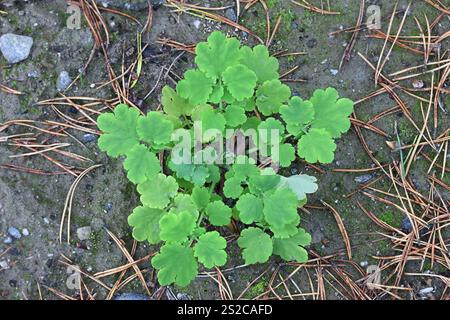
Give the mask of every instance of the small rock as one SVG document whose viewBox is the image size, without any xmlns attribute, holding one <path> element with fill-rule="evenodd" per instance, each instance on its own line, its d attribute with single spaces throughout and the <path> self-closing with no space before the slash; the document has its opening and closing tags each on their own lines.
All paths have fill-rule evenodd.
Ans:
<svg viewBox="0 0 450 320">
<path fill-rule="evenodd" d="M 33 70 L 29 72 L 28 71 L 27 76 L 30 78 L 38 78 L 40 74 L 39 73 L 38 71 L 34 70 Z"/>
<path fill-rule="evenodd" d="M 22 229 L 22 233 L 24 236 L 28 236 L 30 234 L 28 229 L 27 228 L 23 228 L 25 229 Z"/>
<path fill-rule="evenodd" d="M 33 44 L 33 38 L 26 36 L 18 35 L 10 33 L 0 36 L 0 50 L 7 61 L 11 64 L 17 63 L 22 61 L 28 58 Z"/>
<path fill-rule="evenodd" d="M 3 269 L 9 269 L 9 265 L 7 261 L 6 260 L 2 260 L 1 262 L 0 260 L 0 268 Z"/>
<path fill-rule="evenodd" d="M 411 222 L 408 217 L 406 217 L 402 220 L 401 227 L 402 231 L 406 233 L 410 233 L 412 230 L 412 226 Z"/>
<path fill-rule="evenodd" d="M 354 181 L 361 184 L 367 183 L 369 181 L 373 178 L 373 176 L 369 174 L 364 175 L 360 176 L 354 178 Z"/>
<path fill-rule="evenodd" d="M 67 89 L 71 83 L 72 81 L 68 72 L 66 71 L 62 71 L 59 75 L 57 81 L 57 87 L 58 91 L 63 91 Z"/>
<path fill-rule="evenodd" d="M 178 293 L 177 296 L 177 300 L 192 300 L 192 299 L 188 294 L 184 293 Z"/>
<path fill-rule="evenodd" d="M 16 239 L 20 239 L 22 236 L 20 232 L 17 228 L 13 227 L 9 227 L 8 230 L 8 234 L 12 237 Z"/>
<path fill-rule="evenodd" d="M 195 20 L 193 23 L 194 27 L 197 29 L 199 29 L 201 24 L 200 20 Z"/>
<path fill-rule="evenodd" d="M 96 140 L 96 135 L 91 134 L 87 133 L 89 134 L 84 134 L 82 140 L 84 141 L 82 142 L 88 143 L 97 141 Z"/>
<path fill-rule="evenodd" d="M 152 299 L 148 296 L 143 294 L 135 293 L 123 293 L 114 297 L 113 300 L 150 300 Z"/>
<path fill-rule="evenodd" d="M 228 19 L 232 21 L 237 22 L 237 16 L 235 10 L 232 8 L 230 8 L 225 11 L 225 15 Z"/>
<path fill-rule="evenodd" d="M 330 73 L 334 76 L 336 76 L 338 74 L 339 70 L 335 69 L 330 69 Z"/>
<path fill-rule="evenodd" d="M 113 204 L 110 202 L 108 202 L 105 206 L 105 213 L 109 213 L 112 209 L 113 208 Z"/>
<path fill-rule="evenodd" d="M 421 295 L 425 295 L 433 292 L 434 290 L 434 288 L 432 287 L 426 287 L 428 288 L 424 288 L 419 291 L 420 296 Z"/>
<path fill-rule="evenodd" d="M 48 218 L 46 217 L 43 218 L 44 222 L 44 223 L 49 224 L 50 222 Z"/>
<path fill-rule="evenodd" d="M 421 80 L 417 80 L 417 79 L 413 81 L 412 84 L 415 89 L 420 89 L 424 87 L 424 82 Z"/>
<path fill-rule="evenodd" d="M 9 283 L 10 286 L 13 287 L 17 287 L 17 281 L 15 280 L 10 280 Z"/>
<path fill-rule="evenodd" d="M 3 242 L 5 244 L 11 244 L 13 241 L 12 237 L 9 237 L 9 236 L 5 238 Z"/>
<path fill-rule="evenodd" d="M 83 241 L 89 239 L 91 235 L 91 227 L 89 226 L 85 226 L 87 227 L 82 227 L 78 228 L 76 232 L 78 237 L 80 241 Z"/>
<path fill-rule="evenodd" d="M 368 266 L 368 261 L 362 261 L 361 263 L 360 261 L 360 266 L 364 268 Z"/>
</svg>

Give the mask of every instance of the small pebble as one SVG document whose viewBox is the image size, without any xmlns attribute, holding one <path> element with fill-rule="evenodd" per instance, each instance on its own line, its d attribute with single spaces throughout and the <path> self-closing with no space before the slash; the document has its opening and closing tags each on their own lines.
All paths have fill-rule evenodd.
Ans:
<svg viewBox="0 0 450 320">
<path fill-rule="evenodd" d="M 44 223 L 49 224 L 50 222 L 48 218 L 46 217 L 43 218 L 44 222 Z"/>
<path fill-rule="evenodd" d="M 22 233 L 24 236 L 28 236 L 30 234 L 28 229 L 27 228 L 23 228 L 25 229 L 22 229 Z"/>
<path fill-rule="evenodd" d="M 96 140 L 96 135 L 95 135 L 88 133 L 86 134 L 84 134 L 82 140 L 84 140 L 82 141 L 86 143 L 95 142 Z"/>
<path fill-rule="evenodd" d="M 194 27 L 197 29 L 199 29 L 201 24 L 200 20 L 195 20 L 193 23 Z"/>
<path fill-rule="evenodd" d="M 1 262 L 0 260 L 0 268 L 3 269 L 9 269 L 9 265 L 7 261 L 6 260 L 2 260 Z"/>
<path fill-rule="evenodd" d="M 360 266 L 364 268 L 368 266 L 368 261 L 362 261 L 361 263 L 360 261 Z"/>
<path fill-rule="evenodd" d="M 113 204 L 110 202 L 108 202 L 105 206 L 105 213 L 109 213 L 112 209 L 113 208 Z"/>
<path fill-rule="evenodd" d="M 237 22 L 237 16 L 235 10 L 232 8 L 230 8 L 225 11 L 225 15 L 228 19 L 232 21 Z"/>
<path fill-rule="evenodd" d="M 123 293 L 114 297 L 113 300 L 150 300 L 150 297 L 146 295 L 137 293 Z"/>
<path fill-rule="evenodd" d="M 373 178 L 373 176 L 369 174 L 365 174 L 367 175 L 358 176 L 354 178 L 354 181 L 361 184 L 367 183 L 369 181 Z"/>
<path fill-rule="evenodd" d="M 428 288 L 424 288 L 419 291 L 420 296 L 421 295 L 425 295 L 433 292 L 434 290 L 434 288 L 432 287 L 426 287 Z"/>
<path fill-rule="evenodd" d="M 68 72 L 66 71 L 62 71 L 59 75 L 57 81 L 57 87 L 58 91 L 62 91 L 66 90 L 69 86 L 71 84 L 72 80 Z"/>
<path fill-rule="evenodd" d="M 89 226 L 85 226 L 87 227 L 81 227 L 76 230 L 77 236 L 81 242 L 82 241 L 89 239 L 91 235 L 91 227 Z"/>
<path fill-rule="evenodd" d="M 11 244 L 13 241 L 12 237 L 9 237 L 9 236 L 5 238 L 3 242 L 5 244 Z"/>
<path fill-rule="evenodd" d="M 8 230 L 8 234 L 12 237 L 16 239 L 20 239 L 22 236 L 20 232 L 17 228 L 13 227 L 9 227 Z"/>
<path fill-rule="evenodd" d="M 330 73 L 334 76 L 336 76 L 337 75 L 339 71 L 336 69 L 330 69 Z"/>
<path fill-rule="evenodd" d="M 402 231 L 406 233 L 410 233 L 412 230 L 412 225 L 408 217 L 406 217 L 402 220 L 401 227 Z"/>
</svg>

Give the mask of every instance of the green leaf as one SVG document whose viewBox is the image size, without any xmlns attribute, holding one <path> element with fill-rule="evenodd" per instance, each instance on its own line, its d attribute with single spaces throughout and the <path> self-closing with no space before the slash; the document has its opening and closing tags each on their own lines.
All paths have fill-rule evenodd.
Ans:
<svg viewBox="0 0 450 320">
<path fill-rule="evenodd" d="M 310 100 L 313 105 L 315 112 L 315 117 L 312 123 L 312 128 L 320 129 L 324 129 L 330 133 L 332 138 L 337 138 L 341 136 L 341 134 L 347 132 L 350 128 L 351 124 L 349 117 L 353 111 L 354 102 L 346 98 L 338 99 L 339 95 L 336 89 L 332 88 L 328 88 L 325 90 L 316 90 Z"/>
<path fill-rule="evenodd" d="M 308 256 L 307 252 L 303 247 L 309 245 L 311 241 L 311 235 L 307 233 L 303 228 L 299 228 L 297 233 L 289 238 L 283 239 L 273 238 L 273 253 L 279 256 L 286 261 L 295 261 L 300 263 L 304 263 L 308 261 Z"/>
<path fill-rule="evenodd" d="M 194 107 L 189 101 L 181 97 L 177 94 L 175 90 L 168 86 L 164 86 L 162 90 L 162 97 L 161 101 L 163 106 L 164 111 L 169 115 L 176 117 L 181 117 L 179 116 L 185 115 L 189 116 L 191 113 Z"/>
<path fill-rule="evenodd" d="M 227 244 L 225 239 L 216 231 L 208 232 L 200 236 L 194 248 L 194 254 L 201 263 L 207 268 L 212 268 L 216 266 L 225 266 L 227 259 L 227 255 L 224 249 L 225 249 Z"/>
<path fill-rule="evenodd" d="M 281 177 L 281 181 L 277 187 L 280 188 L 288 188 L 292 190 L 297 196 L 298 200 L 302 200 L 306 198 L 306 194 L 311 194 L 317 191 L 318 187 L 316 183 L 317 179 L 312 176 L 301 174 L 295 175 L 288 177 Z"/>
<path fill-rule="evenodd" d="M 133 233 L 132 231 L 133 238 L 139 241 L 143 241 L 147 240 L 151 244 L 158 244 L 161 240 L 159 234 L 160 233 L 159 222 L 161 218 L 165 213 L 164 211 L 147 207 L 140 206 L 135 208 L 130 216 L 128 216 L 128 224 L 133 227 Z"/>
<path fill-rule="evenodd" d="M 290 99 L 288 106 L 284 105 L 280 107 L 280 112 L 282 119 L 286 122 L 287 126 L 286 127 L 289 133 L 295 136 L 299 134 L 303 131 L 303 127 L 311 122 L 314 118 L 314 109 L 312 103 L 309 101 L 304 101 L 299 97 L 295 96 Z"/>
<path fill-rule="evenodd" d="M 325 163 L 331 163 L 334 158 L 334 152 L 336 149 L 336 145 L 333 140 L 330 134 L 324 129 L 311 129 L 306 135 L 302 136 L 298 143 L 298 155 L 305 160 L 310 163 L 314 163 L 318 162 Z"/>
<path fill-rule="evenodd" d="M 195 205 L 194 200 L 191 195 L 184 194 L 180 193 L 179 193 L 175 196 L 173 206 L 170 211 L 172 213 L 176 213 L 187 212 L 191 214 L 197 219 L 198 217 L 198 212 L 196 204 Z"/>
<path fill-rule="evenodd" d="M 225 118 L 222 114 L 211 108 L 202 108 L 201 111 L 197 110 L 196 112 L 196 116 L 194 120 L 199 121 L 198 124 L 201 125 L 201 132 L 199 132 L 202 136 L 202 142 L 208 142 L 214 139 L 219 133 L 222 135 L 225 129 L 226 122 Z M 214 130 L 212 131 L 206 132 L 209 130 Z"/>
<path fill-rule="evenodd" d="M 249 98 L 253 96 L 256 85 L 257 79 L 256 74 L 244 65 L 235 65 L 227 68 L 223 74 L 223 80 L 228 90 L 237 101 L 242 101 Z"/>
<path fill-rule="evenodd" d="M 237 242 L 239 247 L 243 249 L 243 257 L 246 264 L 264 263 L 269 259 L 272 254 L 273 249 L 273 245 L 270 236 L 258 228 L 250 227 L 250 228 L 243 230 L 240 237 Z"/>
<path fill-rule="evenodd" d="M 279 65 L 278 61 L 275 57 L 271 57 L 268 50 L 266 46 L 262 45 L 257 45 L 252 49 L 247 46 L 241 47 L 242 55 L 242 59 L 241 63 L 245 65 L 250 69 L 256 74 L 258 79 L 258 83 L 262 83 L 268 80 L 278 79 L 279 77 L 278 68 L 279 70 Z"/>
<path fill-rule="evenodd" d="M 225 196 L 228 198 L 235 199 L 239 198 L 243 191 L 243 189 L 241 185 L 242 180 L 238 177 L 232 177 L 232 178 L 225 180 L 223 191 Z"/>
<path fill-rule="evenodd" d="M 115 157 L 122 155 L 126 155 L 131 149 L 139 143 L 139 138 L 136 129 L 137 123 L 139 116 L 139 110 L 135 108 L 130 108 L 124 104 L 120 104 L 114 109 L 114 113 L 104 113 L 99 116 L 97 120 L 97 124 L 100 130 L 103 132 L 98 141 L 99 148 L 110 156 Z"/>
<path fill-rule="evenodd" d="M 296 234 L 297 232 L 297 226 L 299 225 L 300 221 L 300 216 L 297 216 L 296 218 L 282 226 L 270 226 L 270 228 L 274 235 L 274 237 L 282 239 L 283 238 L 288 238 Z"/>
<path fill-rule="evenodd" d="M 203 186 L 206 182 L 206 181 L 210 174 L 208 167 L 206 165 L 189 163 L 176 164 L 171 161 L 169 163 L 169 168 L 175 172 L 178 178 L 185 179 L 183 180 L 189 181 L 199 186 Z"/>
<path fill-rule="evenodd" d="M 156 155 L 143 145 L 139 144 L 134 147 L 128 152 L 126 160 L 124 162 L 124 167 L 127 171 L 127 176 L 130 181 L 136 184 L 144 182 L 146 180 L 151 179 L 158 174 L 161 170 L 160 162 Z"/>
<path fill-rule="evenodd" d="M 144 117 L 139 118 L 137 126 L 137 130 L 140 138 L 144 141 L 152 145 L 164 145 L 170 143 L 171 139 L 171 135 L 174 130 L 173 123 L 169 120 L 167 120 L 161 112 L 151 111 Z"/>
<path fill-rule="evenodd" d="M 241 54 L 239 49 L 240 43 L 236 38 L 228 38 L 222 33 L 218 31 L 215 31 L 208 37 L 207 42 L 200 42 L 196 47 L 196 56 L 195 61 L 199 68 L 201 70 L 209 77 L 214 79 L 220 77 L 225 70 L 229 67 L 237 64 L 241 58 Z"/>
<path fill-rule="evenodd" d="M 261 87 L 257 90 L 256 95 L 256 104 L 260 112 L 265 116 L 269 116 L 274 113 L 278 113 L 281 106 L 288 100 L 291 95 L 291 91 L 289 87 L 283 84 L 277 79 L 264 82 Z"/>
<path fill-rule="evenodd" d="M 224 94 L 224 90 L 223 86 L 219 85 L 218 85 L 214 87 L 212 92 L 209 98 L 209 101 L 214 104 L 219 104 L 221 101 Z"/>
<path fill-rule="evenodd" d="M 195 186 L 192 192 L 192 198 L 198 209 L 199 210 L 203 210 L 208 204 L 210 200 L 210 195 L 209 190 L 203 187 Z"/>
<path fill-rule="evenodd" d="M 152 208 L 163 209 L 169 204 L 171 198 L 172 198 L 177 194 L 178 190 L 178 185 L 175 179 L 171 176 L 166 176 L 163 174 L 158 174 L 154 179 L 146 181 L 138 185 L 137 189 L 141 196 L 140 199 L 143 204 Z"/>
<path fill-rule="evenodd" d="M 270 190 L 275 189 L 278 184 L 280 180 L 280 176 L 275 174 L 267 174 L 265 175 L 261 174 L 259 175 L 255 175 L 250 177 L 248 183 L 249 181 L 249 188 L 252 193 L 256 195 L 262 195 L 266 192 Z"/>
<path fill-rule="evenodd" d="M 280 144 L 279 147 L 279 162 L 282 168 L 283 167 L 289 167 L 291 164 L 295 159 L 295 148 L 290 144 Z"/>
<path fill-rule="evenodd" d="M 270 146 L 281 141 L 283 135 L 285 131 L 283 124 L 279 121 L 271 117 L 265 120 L 258 125 L 258 132 L 260 140 L 264 143 Z M 274 141 L 273 138 L 277 138 Z"/>
<path fill-rule="evenodd" d="M 244 132 L 245 134 L 245 131 L 250 129 L 254 129 L 256 130 L 258 126 L 261 122 L 261 120 L 256 117 L 249 117 L 245 123 L 241 126 L 241 128 Z"/>
<path fill-rule="evenodd" d="M 157 274 L 158 281 L 162 287 L 174 283 L 182 287 L 187 286 L 196 276 L 198 272 L 198 265 L 194 256 L 193 248 L 183 246 L 179 244 L 167 244 L 161 247 L 160 253 L 153 257 L 151 262 L 153 267 L 159 270 Z"/>
<path fill-rule="evenodd" d="M 264 200 L 264 209 L 263 209 L 265 220 L 272 226 L 280 228 L 291 222 L 298 216 L 297 207 L 298 200 L 296 194 L 288 188 L 281 188 L 276 190 L 265 195 Z"/>
<path fill-rule="evenodd" d="M 231 208 L 230 208 L 221 201 L 216 201 L 209 203 L 206 208 L 205 211 L 208 216 L 210 223 L 215 226 L 223 226 L 229 224 L 231 218 L 232 212 Z"/>
<path fill-rule="evenodd" d="M 239 212 L 239 217 L 242 222 L 246 224 L 251 224 L 254 222 L 258 222 L 262 221 L 263 217 L 263 200 L 251 194 L 248 193 L 241 196 L 237 202 L 236 207 Z"/>
<path fill-rule="evenodd" d="M 225 115 L 226 122 L 229 127 L 236 127 L 246 122 L 247 118 L 244 109 L 238 106 L 234 105 L 229 105 L 225 110 L 224 117 Z"/>
<path fill-rule="evenodd" d="M 184 75 L 184 79 L 177 83 L 176 89 L 177 93 L 183 98 L 188 99 L 191 104 L 196 105 L 203 104 L 207 102 L 209 97 L 213 90 L 214 80 L 208 77 L 203 73 L 199 70 L 188 70 Z"/>
<path fill-rule="evenodd" d="M 160 236 L 163 241 L 170 242 L 175 242 L 180 243 L 186 241 L 193 232 L 196 226 L 196 217 L 186 211 L 177 214 L 175 213 L 169 213 L 163 216 L 159 222 L 160 226 Z"/>
</svg>

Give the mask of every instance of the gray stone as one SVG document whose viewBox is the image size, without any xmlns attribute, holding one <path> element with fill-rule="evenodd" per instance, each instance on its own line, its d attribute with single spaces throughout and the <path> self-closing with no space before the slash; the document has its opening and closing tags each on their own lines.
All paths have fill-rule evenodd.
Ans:
<svg viewBox="0 0 450 320">
<path fill-rule="evenodd" d="M 88 240 L 89 239 L 91 235 L 91 231 L 92 231 L 90 226 L 84 226 L 86 227 L 81 227 L 77 229 L 76 234 L 77 232 L 77 236 L 80 241 Z"/>
<path fill-rule="evenodd" d="M 1 262 L 0 260 L 0 269 L 9 269 L 9 265 L 7 261 L 6 260 L 2 260 Z"/>
<path fill-rule="evenodd" d="M 9 236 L 5 238 L 3 242 L 5 243 L 3 244 L 11 244 L 13 241 L 12 237 L 9 237 Z"/>
<path fill-rule="evenodd" d="M 373 178 L 373 176 L 369 174 L 364 175 L 360 176 L 354 178 L 354 181 L 361 184 L 367 183 L 369 181 Z"/>
<path fill-rule="evenodd" d="M 28 229 L 27 228 L 23 228 L 25 229 L 22 229 L 22 234 L 25 236 L 29 236 L 29 234 L 30 234 Z"/>
<path fill-rule="evenodd" d="M 234 22 L 237 22 L 237 16 L 235 10 L 232 8 L 230 8 L 225 11 L 225 16 L 230 20 Z"/>
<path fill-rule="evenodd" d="M 135 293 L 123 293 L 114 297 L 113 300 L 150 300 L 152 299 L 148 296 L 143 294 Z"/>
<path fill-rule="evenodd" d="M 10 33 L 0 36 L 0 50 L 7 61 L 11 64 L 17 63 L 27 59 L 30 53 L 33 42 L 33 38 L 27 36 L 23 36 Z"/>
<path fill-rule="evenodd" d="M 12 237 L 16 239 L 20 239 L 22 236 L 20 232 L 17 228 L 13 227 L 9 227 L 8 230 L 8 234 Z"/>
<path fill-rule="evenodd" d="M 57 79 L 57 89 L 58 91 L 62 91 L 66 90 L 69 86 L 71 84 L 72 80 L 68 72 L 66 71 L 62 71 L 59 75 Z"/>
</svg>

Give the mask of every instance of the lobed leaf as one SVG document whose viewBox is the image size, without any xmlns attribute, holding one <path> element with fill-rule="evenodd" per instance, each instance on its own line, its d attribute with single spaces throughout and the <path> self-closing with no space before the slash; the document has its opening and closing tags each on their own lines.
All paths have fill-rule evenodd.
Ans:
<svg viewBox="0 0 450 320">
<path fill-rule="evenodd" d="M 159 222 L 162 216 L 164 216 L 165 212 L 159 209 L 150 208 L 148 207 L 140 206 L 135 208 L 130 216 L 128 216 L 128 224 L 133 227 L 132 235 L 135 240 L 139 241 L 143 241 L 147 240 L 151 244 L 158 244 L 161 240 L 159 233 L 160 233 Z"/>
<path fill-rule="evenodd" d="M 114 113 L 104 113 L 99 116 L 97 120 L 97 124 L 102 133 L 98 141 L 98 145 L 101 150 L 106 152 L 110 157 L 117 157 L 121 155 L 125 155 L 135 146 L 139 143 L 139 138 L 136 129 L 139 116 L 139 110 L 135 108 L 130 108 L 126 105 L 120 104 L 115 107 Z"/>
<path fill-rule="evenodd" d="M 210 223 L 215 226 L 223 226 L 229 224 L 231 219 L 232 214 L 232 210 L 220 200 L 218 200 L 209 203 L 206 208 L 205 211 L 208 217 Z"/>
<path fill-rule="evenodd" d="M 337 138 L 341 136 L 341 134 L 347 132 L 350 128 L 351 124 L 349 117 L 352 113 L 354 104 L 351 100 L 346 98 L 340 99 L 337 90 L 333 88 L 328 88 L 325 90 L 317 89 L 310 100 L 313 105 L 315 113 L 314 119 L 311 125 L 312 128 L 320 129 L 324 129 L 330 133 L 332 138 Z"/>
<path fill-rule="evenodd" d="M 303 248 L 311 243 L 311 235 L 307 233 L 303 228 L 299 228 L 296 234 L 290 237 L 285 239 L 273 238 L 273 253 L 279 256 L 286 261 L 295 261 L 300 263 L 304 263 L 308 261 L 308 252 Z"/>
<path fill-rule="evenodd" d="M 129 151 L 123 165 L 127 172 L 127 176 L 130 181 L 136 184 L 138 184 L 150 179 L 154 178 L 161 170 L 160 162 L 156 155 L 150 151 L 147 147 L 141 144 L 138 144 Z"/>
<path fill-rule="evenodd" d="M 240 236 L 237 242 L 239 247 L 243 249 L 242 254 L 246 264 L 264 263 L 269 259 L 272 254 L 273 250 L 273 245 L 270 236 L 258 228 L 250 227 L 242 231 Z"/>
<path fill-rule="evenodd" d="M 234 66 L 227 68 L 223 74 L 223 81 L 226 86 L 228 90 L 237 101 L 242 101 L 249 98 L 253 96 L 256 85 L 257 79 L 256 74 L 244 65 L 239 64 Z"/>
<path fill-rule="evenodd" d="M 225 266 L 227 259 L 227 255 L 224 249 L 225 249 L 227 244 L 225 239 L 216 231 L 208 232 L 200 236 L 194 248 L 194 254 L 201 263 L 207 268 L 212 268 L 216 266 Z"/>
<path fill-rule="evenodd" d="M 281 106 L 288 100 L 291 95 L 291 91 L 289 87 L 283 84 L 277 79 L 264 82 L 258 89 L 256 93 L 256 105 L 261 113 L 265 116 L 269 116 L 275 113 L 278 113 Z"/>
<path fill-rule="evenodd" d="M 196 217 L 187 211 L 184 211 L 178 214 L 174 213 L 168 213 L 161 218 L 159 222 L 160 226 L 160 236 L 162 240 L 171 243 L 181 243 L 187 240 L 188 238 L 193 232 L 196 226 Z"/>
<path fill-rule="evenodd" d="M 171 136 L 174 129 L 173 123 L 169 120 L 167 120 L 163 114 L 155 111 L 151 111 L 144 117 L 139 118 L 137 125 L 137 131 L 140 138 L 144 141 L 154 146 L 158 146 L 167 144 L 171 142 Z"/>
<path fill-rule="evenodd" d="M 187 70 L 184 75 L 184 79 L 178 82 L 176 89 L 177 93 L 183 98 L 187 99 L 190 103 L 194 105 L 205 104 L 210 96 L 213 90 L 214 80 L 208 77 L 203 73 L 199 70 Z"/>
<path fill-rule="evenodd" d="M 183 245 L 173 243 L 171 244 L 165 244 L 160 250 L 160 251 L 151 261 L 153 267 L 158 270 L 157 277 L 158 277 L 158 281 L 161 286 L 165 286 L 174 283 L 182 287 L 187 286 L 196 276 L 198 272 L 198 265 L 194 256 L 194 252 L 192 248 L 183 246 Z"/>
<path fill-rule="evenodd" d="M 298 143 L 298 155 L 306 160 L 307 162 L 312 163 L 320 162 L 323 163 L 331 163 L 334 158 L 334 152 L 336 149 L 336 145 L 333 140 L 331 135 L 324 129 L 311 129 L 308 133 L 301 137 Z"/>
<path fill-rule="evenodd" d="M 146 181 L 138 185 L 137 189 L 141 196 L 140 199 L 143 204 L 152 208 L 163 209 L 168 205 L 171 199 L 177 194 L 178 190 L 178 185 L 175 179 L 171 176 L 166 176 L 160 173 L 154 179 Z"/>
<path fill-rule="evenodd" d="M 277 79 L 280 77 L 278 72 L 279 66 L 279 62 L 275 57 L 271 57 L 268 50 L 266 46 L 262 45 L 258 45 L 252 48 L 247 46 L 241 47 L 242 57 L 241 63 L 243 64 L 253 71 L 257 75 L 258 83 L 264 83 L 265 81 Z"/>
</svg>

